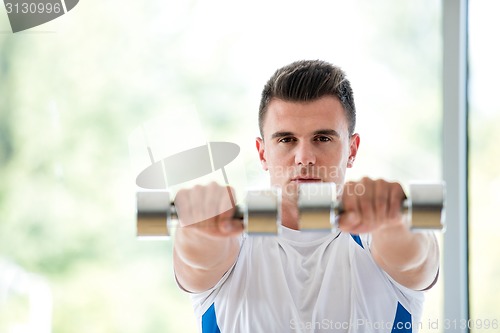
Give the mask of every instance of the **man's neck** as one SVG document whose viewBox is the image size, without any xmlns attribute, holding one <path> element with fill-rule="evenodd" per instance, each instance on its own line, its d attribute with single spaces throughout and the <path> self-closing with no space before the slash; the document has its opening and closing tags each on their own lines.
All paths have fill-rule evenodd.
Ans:
<svg viewBox="0 0 500 333">
<path fill-rule="evenodd" d="M 283 209 L 281 215 L 281 221 L 282 225 L 288 228 L 295 230 L 299 230 L 299 212 L 297 208 L 293 209 L 288 208 L 290 209 Z"/>
</svg>

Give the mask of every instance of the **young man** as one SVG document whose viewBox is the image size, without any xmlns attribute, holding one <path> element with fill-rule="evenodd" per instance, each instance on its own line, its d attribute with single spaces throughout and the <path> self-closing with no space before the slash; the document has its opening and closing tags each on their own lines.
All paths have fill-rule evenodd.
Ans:
<svg viewBox="0 0 500 333">
<path fill-rule="evenodd" d="M 264 87 L 259 114 L 261 137 L 256 139 L 256 146 L 263 169 L 269 172 L 271 185 L 280 187 L 283 193 L 282 214 L 283 231 L 279 237 L 244 237 L 241 222 L 232 218 L 234 212 L 227 188 L 213 184 L 180 191 L 175 201 L 182 227 L 177 231 L 174 247 L 174 265 L 176 277 L 181 288 L 191 293 L 200 329 L 205 332 L 416 332 L 423 304 L 423 290 L 430 288 L 437 278 L 439 262 L 438 246 L 433 233 L 412 233 L 400 211 L 401 202 L 405 197 L 400 184 L 366 178 L 358 182 L 344 182 L 346 168 L 352 167 L 360 142 L 359 135 L 354 132 L 356 114 L 351 87 L 342 70 L 328 63 L 320 61 L 299 61 L 277 70 Z M 346 212 L 339 217 L 339 231 L 310 233 L 298 231 L 297 187 L 305 182 L 334 182 L 342 189 L 341 198 Z"/>
</svg>

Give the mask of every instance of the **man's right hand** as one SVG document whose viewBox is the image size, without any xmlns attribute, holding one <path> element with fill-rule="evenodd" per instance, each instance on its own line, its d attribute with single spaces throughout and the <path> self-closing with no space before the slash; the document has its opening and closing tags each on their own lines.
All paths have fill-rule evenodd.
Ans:
<svg viewBox="0 0 500 333">
<path fill-rule="evenodd" d="M 198 185 L 190 189 L 183 189 L 178 192 L 174 201 L 179 221 L 179 227 L 189 229 L 195 230 L 208 236 L 217 236 L 222 237 L 239 235 L 243 230 L 243 221 L 238 219 L 233 218 L 236 208 L 234 203 L 235 199 L 234 190 L 228 186 L 221 186 L 214 182 L 206 186 L 202 186 Z"/>
<path fill-rule="evenodd" d="M 192 292 L 199 292 L 207 290 L 215 285 L 223 275 L 235 262 L 239 252 L 240 244 L 240 237 L 235 237 L 243 233 L 243 224 L 241 220 L 233 218 L 235 210 L 233 190 L 229 187 L 221 186 L 215 183 L 204 186 L 196 186 L 190 189 L 180 190 L 177 194 L 174 202 L 179 220 L 179 227 L 174 238 L 174 269 L 178 281 L 183 288 Z"/>
</svg>

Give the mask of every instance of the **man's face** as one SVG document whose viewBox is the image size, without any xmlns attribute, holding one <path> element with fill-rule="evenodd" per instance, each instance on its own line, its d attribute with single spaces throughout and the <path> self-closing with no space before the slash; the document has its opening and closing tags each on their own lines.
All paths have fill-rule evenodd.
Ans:
<svg viewBox="0 0 500 333">
<path fill-rule="evenodd" d="M 263 124 L 263 138 L 257 138 L 256 144 L 263 169 L 270 172 L 271 185 L 282 187 L 284 194 L 294 192 L 298 184 L 308 182 L 334 182 L 340 187 L 344 181 L 346 168 L 351 167 L 357 152 L 359 144 L 359 137 L 356 133 L 350 137 L 348 131 L 348 122 L 343 107 L 337 98 L 330 96 L 326 96 L 311 102 L 289 102 L 274 98 L 270 103 Z"/>
</svg>

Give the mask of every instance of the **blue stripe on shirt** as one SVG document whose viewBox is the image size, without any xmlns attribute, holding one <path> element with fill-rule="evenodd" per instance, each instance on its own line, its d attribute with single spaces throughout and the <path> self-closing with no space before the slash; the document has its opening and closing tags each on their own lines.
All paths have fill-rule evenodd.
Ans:
<svg viewBox="0 0 500 333">
<path fill-rule="evenodd" d="M 410 333 L 412 332 L 412 318 L 410 313 L 398 302 L 398 304 L 394 321 L 391 333 L 395 332 Z"/>
<path fill-rule="evenodd" d="M 203 315 L 202 318 L 202 333 L 220 333 L 220 330 L 217 324 L 215 309 L 214 304 L 213 302 L 212 304 Z"/>
<path fill-rule="evenodd" d="M 357 244 L 361 246 L 363 249 L 364 247 L 362 243 L 361 239 L 359 235 L 351 234 L 351 236 Z"/>
</svg>

